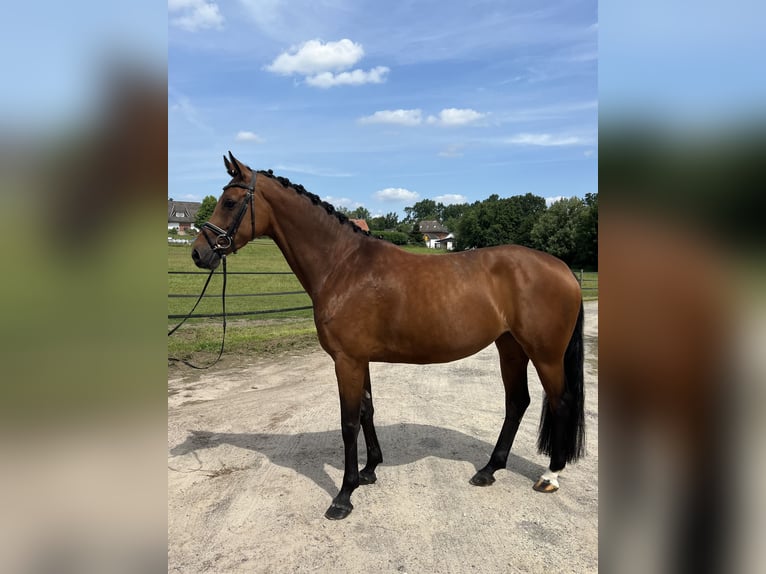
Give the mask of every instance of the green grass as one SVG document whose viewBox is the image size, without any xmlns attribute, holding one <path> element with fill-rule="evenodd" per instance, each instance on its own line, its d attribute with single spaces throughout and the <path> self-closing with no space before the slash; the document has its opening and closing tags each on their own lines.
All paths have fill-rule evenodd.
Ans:
<svg viewBox="0 0 766 574">
<path fill-rule="evenodd" d="M 307 306 L 311 305 L 311 301 L 294 275 L 237 275 L 236 272 L 290 272 L 288 265 L 274 243 L 267 240 L 257 240 L 227 258 L 228 270 L 226 308 L 228 313 L 259 311 Z M 168 293 L 191 295 L 196 297 L 168 298 L 168 314 L 185 314 L 191 309 L 207 278 L 208 272 L 197 275 L 168 275 Z M 194 314 L 221 313 L 222 266 L 218 267 L 210 283 L 207 294 L 215 296 L 203 298 Z M 191 260 L 189 246 L 168 245 L 168 271 L 200 271 Z M 266 315 L 268 319 L 303 317 L 311 317 L 311 310 Z M 266 295 L 274 292 L 302 292 L 294 295 Z M 258 294 L 254 297 L 243 297 L 242 294 Z M 169 324 L 175 324 L 178 319 L 169 319 Z M 204 320 L 195 319 L 191 322 Z"/>
<path fill-rule="evenodd" d="M 582 273 L 582 282 L 581 286 L 584 300 L 598 300 L 598 272 L 589 272 L 587 271 Z M 579 279 L 580 273 L 578 269 L 574 272 Z"/>
<path fill-rule="evenodd" d="M 258 239 L 226 259 L 228 269 L 226 307 L 227 313 L 309 306 L 311 301 L 294 275 L 237 275 L 232 272 L 290 272 L 289 267 L 273 241 Z M 318 343 L 311 310 L 228 318 L 225 354 L 231 353 L 271 355 L 293 349 L 311 347 Z M 221 318 L 189 319 L 168 341 L 168 356 L 204 362 L 217 355 L 222 335 Z M 208 272 L 198 275 L 168 275 L 168 293 L 196 295 L 192 298 L 168 298 L 168 314 L 185 314 L 190 311 L 206 280 Z M 220 313 L 222 280 L 220 265 L 208 287 L 207 294 L 215 296 L 203 298 L 194 314 Z M 200 271 L 191 260 L 189 246 L 168 245 L 168 271 Z M 261 294 L 300 291 L 297 295 L 242 297 L 236 295 L 247 294 Z M 169 326 L 174 326 L 181 319 L 168 319 Z"/>
<path fill-rule="evenodd" d="M 262 310 L 307 306 L 312 304 L 294 275 L 237 275 L 232 272 L 290 272 L 289 267 L 276 245 L 269 239 L 257 239 L 227 259 L 228 272 L 226 308 L 228 313 L 241 311 Z M 299 311 L 242 317 L 232 317 L 228 319 L 225 354 L 245 354 L 268 356 L 291 350 L 315 347 L 318 343 L 311 309 Z M 168 341 L 168 356 L 203 362 L 217 355 L 221 339 L 221 318 L 189 319 Z M 197 275 L 168 275 L 168 293 L 194 295 L 187 298 L 168 298 L 168 314 L 186 314 L 191 309 L 205 282 L 208 272 Z M 202 300 L 194 313 L 220 313 L 222 279 L 220 265 L 207 289 L 208 297 Z M 189 245 L 168 245 L 168 271 L 201 271 L 192 263 Z M 583 272 L 583 288 L 583 296 L 585 300 L 598 299 L 598 272 Z M 237 297 L 242 294 L 261 294 L 301 290 L 300 294 L 279 296 Z M 415 253 L 435 254 L 434 249 L 408 246 L 406 250 Z M 178 323 L 180 319 L 168 319 L 169 327 Z"/>
</svg>

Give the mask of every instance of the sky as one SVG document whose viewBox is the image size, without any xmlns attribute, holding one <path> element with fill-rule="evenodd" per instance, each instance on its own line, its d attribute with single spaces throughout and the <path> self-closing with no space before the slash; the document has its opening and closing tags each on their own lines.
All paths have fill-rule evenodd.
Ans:
<svg viewBox="0 0 766 574">
<path fill-rule="evenodd" d="M 448 203 L 475 202 L 496 193 L 501 197 L 531 193 L 550 199 L 597 192 L 598 30 L 596 2 L 481 1 L 449 2 L 424 0 L 387 3 L 364 0 L 168 0 L 168 198 L 200 202 L 207 195 L 218 197 L 228 179 L 221 157 L 229 151 L 255 169 L 271 169 L 340 208 L 366 207 L 373 216 L 397 212 L 425 198 Z"/>
</svg>

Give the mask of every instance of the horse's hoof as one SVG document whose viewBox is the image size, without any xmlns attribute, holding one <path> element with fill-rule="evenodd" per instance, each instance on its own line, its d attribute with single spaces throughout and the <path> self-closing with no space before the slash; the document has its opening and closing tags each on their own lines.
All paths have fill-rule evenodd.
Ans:
<svg viewBox="0 0 766 574">
<path fill-rule="evenodd" d="M 478 472 L 469 481 L 471 485 L 478 486 L 488 486 L 494 483 L 495 479 L 493 475 L 486 473 Z"/>
<path fill-rule="evenodd" d="M 353 506 L 350 502 L 347 506 L 334 503 L 328 508 L 325 514 L 325 517 L 330 520 L 341 520 L 346 518 L 350 514 L 353 509 Z"/>
<path fill-rule="evenodd" d="M 375 472 L 371 471 L 361 470 L 359 473 L 359 485 L 367 485 L 375 483 L 377 479 Z"/>
<path fill-rule="evenodd" d="M 555 492 L 559 489 L 558 485 L 553 483 L 547 479 L 540 478 L 534 485 L 533 488 L 535 491 L 545 493 L 551 493 Z"/>
</svg>

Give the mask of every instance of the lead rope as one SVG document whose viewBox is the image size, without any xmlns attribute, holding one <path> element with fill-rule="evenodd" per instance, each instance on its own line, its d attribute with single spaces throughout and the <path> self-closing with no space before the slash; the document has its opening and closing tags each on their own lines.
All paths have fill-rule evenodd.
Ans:
<svg viewBox="0 0 766 574">
<path fill-rule="evenodd" d="M 212 367 L 221 359 L 224 348 L 227 322 L 226 317 L 225 297 L 227 278 L 226 254 L 221 256 L 223 267 L 222 304 L 223 321 L 222 326 L 223 334 L 220 349 L 217 358 L 209 364 L 204 366 L 198 366 L 184 359 L 171 357 L 167 360 L 180 362 L 194 369 L 203 370 Z M 212 269 L 207 279 L 200 295 L 190 312 L 172 330 L 168 332 L 168 336 L 172 335 L 187 319 L 191 317 L 197 306 L 203 297 L 209 284 L 215 270 Z"/>
</svg>

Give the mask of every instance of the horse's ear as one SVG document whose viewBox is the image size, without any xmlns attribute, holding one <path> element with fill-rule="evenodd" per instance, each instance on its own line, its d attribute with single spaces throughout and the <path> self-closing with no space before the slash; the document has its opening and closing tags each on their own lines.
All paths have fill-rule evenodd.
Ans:
<svg viewBox="0 0 766 574">
<path fill-rule="evenodd" d="M 231 164 L 231 169 L 230 174 L 234 177 L 242 177 L 242 166 L 239 162 L 233 155 L 229 150 L 229 157 Z"/>
<path fill-rule="evenodd" d="M 229 156 L 231 157 L 232 161 L 231 163 L 224 154 L 223 158 L 225 166 L 227 171 L 232 178 L 234 178 L 241 175 L 241 169 L 237 161 L 232 156 L 231 152 L 229 152 Z"/>
</svg>

